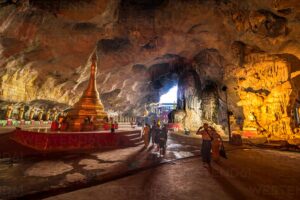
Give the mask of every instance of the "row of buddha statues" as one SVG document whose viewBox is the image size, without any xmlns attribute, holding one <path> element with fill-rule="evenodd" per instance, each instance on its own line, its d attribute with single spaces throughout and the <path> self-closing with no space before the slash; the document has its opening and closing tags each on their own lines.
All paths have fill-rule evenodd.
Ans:
<svg viewBox="0 0 300 200">
<path fill-rule="evenodd" d="M 136 117 L 127 116 L 119 115 L 116 117 L 116 121 L 121 122 L 135 122 L 136 121 Z"/>
<path fill-rule="evenodd" d="M 59 116 L 64 116 L 67 114 L 66 113 L 58 111 L 57 109 L 48 109 L 47 111 L 43 108 L 38 108 L 32 107 L 27 111 L 27 115 L 25 118 L 25 108 L 24 106 L 20 106 L 17 108 L 17 112 L 14 112 L 14 108 L 12 104 L 9 104 L 7 107 L 5 114 L 5 119 L 15 119 L 20 121 L 23 120 L 31 120 L 48 121 L 52 120 L 51 121 L 58 119 Z"/>
<path fill-rule="evenodd" d="M 38 108 L 32 107 L 30 108 L 26 111 L 27 115 L 25 115 L 25 107 L 23 106 L 18 106 L 18 108 L 13 108 L 15 107 L 11 104 L 10 103 L 7 107 L 5 114 L 5 119 L 15 119 L 20 121 L 23 120 L 27 120 L 32 121 L 30 120 L 48 121 L 52 121 L 56 120 L 61 116 L 66 116 L 67 114 L 66 112 L 62 112 L 56 109 L 48 109 L 47 111 L 43 108 Z M 118 122 L 134 122 L 136 121 L 136 117 L 129 116 L 125 115 L 120 115 L 116 116 Z"/>
</svg>

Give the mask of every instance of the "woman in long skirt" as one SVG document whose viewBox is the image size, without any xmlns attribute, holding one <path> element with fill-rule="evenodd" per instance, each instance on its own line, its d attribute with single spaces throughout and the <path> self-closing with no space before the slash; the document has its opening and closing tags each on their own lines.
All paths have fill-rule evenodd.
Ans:
<svg viewBox="0 0 300 200">
<path fill-rule="evenodd" d="M 212 159 L 217 162 L 219 161 L 220 155 L 219 153 L 221 145 L 222 144 L 221 137 L 215 130 L 215 129 L 212 128 L 212 129 L 211 133 L 213 138 L 212 143 Z"/>
<path fill-rule="evenodd" d="M 148 147 L 149 143 L 149 138 L 150 130 L 150 126 L 147 124 L 146 124 L 143 130 L 143 136 L 145 147 Z"/>
<path fill-rule="evenodd" d="M 160 156 L 164 156 L 166 152 L 166 147 L 168 136 L 168 130 L 166 125 L 165 123 L 160 133 L 159 142 L 160 152 Z"/>
</svg>

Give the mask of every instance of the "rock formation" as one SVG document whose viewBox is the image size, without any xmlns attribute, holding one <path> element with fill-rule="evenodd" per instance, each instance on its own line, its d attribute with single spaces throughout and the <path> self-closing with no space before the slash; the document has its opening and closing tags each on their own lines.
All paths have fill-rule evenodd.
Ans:
<svg viewBox="0 0 300 200">
<path fill-rule="evenodd" d="M 194 120 L 199 121 L 199 115 L 218 124 L 225 120 L 218 114 L 226 108 L 225 92 L 228 97 L 229 109 L 241 127 L 255 129 L 260 134 L 274 138 L 288 139 L 298 137 L 299 132 L 296 128 L 299 124 L 299 96 L 298 87 L 300 83 L 299 74 L 300 45 L 299 41 L 300 29 L 300 5 L 298 0 L 194 0 L 188 1 L 172 0 L 76 0 L 72 1 L 62 0 L 26 0 L 0 3 L 0 94 L 2 119 L 8 104 L 12 102 L 16 111 L 21 105 L 25 107 L 25 118 L 29 116 L 30 107 L 42 107 L 46 110 L 66 109 L 77 102 L 88 82 L 89 70 L 86 61 L 96 47 L 100 61 L 97 79 L 100 95 L 106 108 L 127 115 L 143 115 L 144 105 L 159 101 L 159 96 L 178 83 L 191 70 L 198 74 L 199 83 L 191 90 L 180 90 L 186 99 L 186 126 Z M 226 92 L 220 90 L 225 84 L 228 88 Z"/>
<path fill-rule="evenodd" d="M 256 54 L 247 56 L 244 68 L 239 69 L 237 75 L 239 79 L 238 83 L 239 87 L 239 95 L 241 100 L 237 104 L 243 107 L 243 111 L 245 118 L 244 123 L 244 127 L 250 127 L 257 128 L 260 133 L 265 133 L 277 138 L 287 139 L 293 135 L 293 130 L 295 127 L 294 120 L 295 112 L 294 108 L 298 93 L 298 88 L 292 77 L 292 63 L 288 62 L 288 60 L 279 56 L 273 55 Z"/>
</svg>

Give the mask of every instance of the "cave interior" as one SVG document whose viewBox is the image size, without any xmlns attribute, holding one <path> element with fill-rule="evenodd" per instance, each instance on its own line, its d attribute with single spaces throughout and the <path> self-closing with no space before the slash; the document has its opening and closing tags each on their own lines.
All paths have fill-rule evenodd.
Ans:
<svg viewBox="0 0 300 200">
<path fill-rule="evenodd" d="M 170 122 L 183 124 L 184 128 L 195 131 L 206 121 L 228 136 L 229 126 L 233 134 L 242 134 L 248 131 L 253 132 L 258 136 L 281 140 L 288 140 L 293 143 L 300 143 L 300 94 L 299 90 L 300 78 L 300 46 L 299 42 L 300 28 L 300 6 L 297 0 L 278 1 L 266 0 L 259 1 L 253 0 L 242 1 L 234 0 L 197 0 L 187 1 L 177 0 L 173 1 L 167 0 L 120 0 L 75 0 L 71 2 L 66 0 L 27 0 L 23 1 L 6 1 L 0 4 L 0 109 L 0 117 L 4 120 L 9 109 L 13 118 L 17 119 L 21 110 L 25 118 L 44 119 L 66 112 L 80 97 L 88 82 L 90 56 L 97 51 L 99 71 L 97 77 L 98 90 L 106 111 L 132 117 L 143 116 L 144 110 L 148 106 L 159 101 L 160 95 L 167 93 L 173 86 L 178 85 L 176 108 L 170 114 Z"/>
</svg>

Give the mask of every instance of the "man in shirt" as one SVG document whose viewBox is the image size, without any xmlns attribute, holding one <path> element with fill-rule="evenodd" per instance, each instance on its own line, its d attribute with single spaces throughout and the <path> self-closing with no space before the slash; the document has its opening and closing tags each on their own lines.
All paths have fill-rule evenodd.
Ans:
<svg viewBox="0 0 300 200">
<path fill-rule="evenodd" d="M 196 134 L 198 135 L 202 135 L 202 145 L 201 152 L 202 160 L 204 164 L 210 166 L 211 156 L 211 146 L 212 140 L 213 138 L 210 130 L 209 129 L 209 125 L 206 123 L 205 123 L 202 125 L 204 126 L 199 128 Z M 203 130 L 200 129 L 204 128 L 203 129 Z"/>
</svg>

